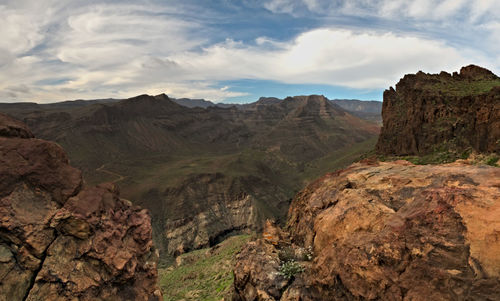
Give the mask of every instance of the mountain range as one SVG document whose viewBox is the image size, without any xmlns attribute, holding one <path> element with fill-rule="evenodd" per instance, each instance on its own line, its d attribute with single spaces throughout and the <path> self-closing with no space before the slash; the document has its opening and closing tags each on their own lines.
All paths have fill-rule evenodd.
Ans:
<svg viewBox="0 0 500 301">
<path fill-rule="evenodd" d="M 155 96 L 142 95 L 124 100 L 107 99 L 88 101 L 77 101 L 43 105 L 31 104 L 0 104 L 0 110 L 24 121 L 38 137 L 56 142 L 65 148 L 72 164 L 83 170 L 84 179 L 91 185 L 110 180 L 120 187 L 123 196 L 151 210 L 155 240 L 163 254 L 175 255 L 216 243 L 231 234 L 261 229 L 264 219 L 283 220 L 292 197 L 306 182 L 331 169 L 347 165 L 374 145 L 379 129 L 378 124 L 360 118 L 324 97 L 317 95 L 289 97 L 285 99 L 263 98 L 254 103 L 231 107 L 209 106 L 205 108 L 180 106 L 176 101 L 163 94 Z M 354 105 L 355 110 L 362 111 L 364 106 Z"/>
<path fill-rule="evenodd" d="M 500 79 L 489 71 L 471 64 L 452 74 L 411 74 L 384 92 L 383 125 L 362 120 L 320 95 L 260 99 L 255 103 L 237 107 L 189 108 L 178 104 L 165 95 L 135 97 L 130 99 L 65 102 L 51 105 L 6 104 L 8 113 L 32 125 L 33 132 L 22 122 L 0 112 L 0 300 L 161 300 L 163 294 L 167 300 L 371 300 L 497 300 L 500 293 L 500 224 L 499 113 Z M 162 250 L 162 265 L 157 266 L 158 254 L 152 239 Z M 423 158 L 437 155 L 435 165 Z M 258 233 L 225 238 L 245 231 Z M 461 156 L 440 156 L 443 151 Z M 111 182 L 93 186 L 99 180 Z M 61 146 L 71 150 L 68 157 Z M 83 173 L 69 162 L 84 168 Z"/>
</svg>

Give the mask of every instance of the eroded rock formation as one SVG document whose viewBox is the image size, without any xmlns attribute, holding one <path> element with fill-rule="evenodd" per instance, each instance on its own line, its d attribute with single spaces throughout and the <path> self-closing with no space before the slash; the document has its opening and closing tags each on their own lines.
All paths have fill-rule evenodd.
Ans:
<svg viewBox="0 0 500 301">
<path fill-rule="evenodd" d="M 377 146 L 377 151 L 382 154 L 391 155 L 423 155 L 439 151 L 452 151 L 461 152 L 468 149 L 472 149 L 478 152 L 495 152 L 500 153 L 500 78 L 484 68 L 471 65 L 461 69 L 459 73 L 449 74 L 445 72 L 438 74 L 428 74 L 421 72 L 405 75 L 395 87 L 385 91 L 383 96 L 384 100 L 382 109 L 383 125 Z"/>
<path fill-rule="evenodd" d="M 132 206 L 130 202 L 119 198 L 116 188 L 109 183 L 94 187 L 84 187 L 80 171 L 70 166 L 64 150 L 57 144 L 33 138 L 32 133 L 21 123 L 0 113 L 0 300 L 10 301 L 27 300 L 161 300 L 161 294 L 157 286 L 157 255 L 152 244 L 150 217 L 146 210 Z"/>
<path fill-rule="evenodd" d="M 235 268 L 235 300 L 500 300 L 500 168 L 468 165 L 466 161 L 440 165 L 414 165 L 406 161 L 387 162 L 371 162 L 357 163 L 344 170 L 324 176 L 298 194 L 291 205 L 287 227 L 290 239 L 283 235 L 275 242 L 266 237 L 248 244 L 238 256 L 238 262 Z M 301 250 L 312 245 L 314 255 L 310 262 L 297 256 L 297 260 L 305 270 L 288 279 L 280 272 L 280 253 Z"/>
</svg>

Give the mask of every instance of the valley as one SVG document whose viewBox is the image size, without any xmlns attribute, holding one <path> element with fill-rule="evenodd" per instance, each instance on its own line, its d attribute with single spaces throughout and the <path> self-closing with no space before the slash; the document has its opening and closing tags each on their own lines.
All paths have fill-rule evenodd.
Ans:
<svg viewBox="0 0 500 301">
<path fill-rule="evenodd" d="M 384 93 L 383 126 L 373 117 L 374 104 L 352 104 L 350 112 L 320 95 L 262 99 L 240 107 L 183 107 L 164 95 L 143 95 L 129 99 L 67 102 L 48 105 L 0 104 L 5 111 L 31 126 L 0 113 L 0 149 L 3 172 L 0 229 L 1 266 L 9 268 L 3 281 L 7 294 L 19 300 L 24 293 L 30 301 L 39 296 L 53 297 L 55 291 L 89 300 L 96 294 L 107 300 L 115 293 L 122 299 L 187 300 L 335 300 L 403 298 L 461 300 L 465 293 L 473 299 L 498 297 L 498 244 L 499 168 L 499 101 L 498 77 L 486 69 L 471 65 L 452 75 L 444 73 L 407 75 Z M 454 87 L 451 91 L 434 92 L 436 81 L 439 87 Z M 474 88 L 466 95 L 460 94 L 470 82 Z M 470 110 L 464 110 L 463 102 L 472 102 Z M 56 143 L 35 138 L 53 139 Z M 469 291 L 454 290 L 458 286 Z"/>
<path fill-rule="evenodd" d="M 423 0 L 419 1 L 281 0 L 234 1 L 82 0 L 62 1 L 2 0 L 0 7 L 0 301 L 468 301 L 500 301 L 500 0 Z"/>
<path fill-rule="evenodd" d="M 290 97 L 285 99 L 263 98 L 254 103 L 229 107 L 208 106 L 203 108 L 182 106 L 164 94 L 156 96 L 143 95 L 125 100 L 106 100 L 66 102 L 47 105 L 7 104 L 0 105 L 0 109 L 26 122 L 37 136 L 57 142 L 67 150 L 71 163 L 82 170 L 85 181 L 91 185 L 111 181 L 119 187 L 122 196 L 151 211 L 154 239 L 160 251 L 162 265 L 169 265 L 177 255 L 196 249 L 212 246 L 231 235 L 259 231 L 267 218 L 283 222 L 292 198 L 305 184 L 328 171 L 346 166 L 374 147 L 379 129 L 378 123 L 355 117 L 355 112 L 362 112 L 364 108 L 357 104 L 352 114 L 320 95 Z M 367 113 L 374 114 L 373 104 Z"/>
</svg>

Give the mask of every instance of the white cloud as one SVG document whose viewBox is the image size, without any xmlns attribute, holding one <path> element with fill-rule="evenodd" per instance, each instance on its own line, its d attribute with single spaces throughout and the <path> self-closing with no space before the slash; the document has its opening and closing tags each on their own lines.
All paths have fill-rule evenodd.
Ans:
<svg viewBox="0 0 500 301">
<path fill-rule="evenodd" d="M 336 85 L 364 89 L 383 88 L 393 84 L 404 74 L 421 70 L 428 72 L 438 72 L 442 70 L 457 70 L 463 65 L 474 62 L 479 64 L 488 62 L 482 60 L 481 55 L 472 50 L 466 54 L 441 42 L 417 37 L 396 35 L 390 32 L 361 32 L 350 30 L 318 29 L 301 34 L 295 39 L 274 49 L 265 49 L 248 45 L 243 45 L 229 41 L 206 48 L 202 53 L 192 52 L 177 55 L 170 57 L 179 66 L 186 68 L 182 73 L 189 78 L 200 80 L 226 80 L 236 78 L 263 79 L 298 84 L 302 83 Z"/>
<path fill-rule="evenodd" d="M 500 69 L 500 28 L 498 21 L 500 0 L 473 1 L 469 0 L 348 0 L 329 1 L 323 0 L 263 0 L 262 5 L 270 11 L 297 15 L 313 12 L 314 16 L 375 17 L 385 22 L 412 19 L 414 27 L 410 30 L 387 26 L 371 31 L 366 23 L 341 28 L 327 23 L 320 28 L 306 30 L 294 37 L 282 39 L 256 35 L 254 41 L 244 42 L 228 38 L 224 42 L 213 43 L 210 36 L 221 27 L 209 27 L 222 18 L 200 8 L 195 12 L 186 13 L 182 4 L 163 3 L 150 0 L 132 1 L 58 1 L 10 0 L 7 5 L 0 6 L 0 101 L 21 100 L 53 101 L 80 98 L 125 97 L 146 93 L 153 94 L 166 93 L 176 97 L 206 98 L 216 101 L 231 97 L 247 95 L 228 86 L 218 87 L 218 81 L 245 79 L 270 80 L 294 84 L 322 84 L 364 89 L 382 89 L 394 84 L 403 74 L 422 70 L 427 72 L 452 71 L 468 63 L 481 64 L 496 71 Z M 446 22 L 451 23 L 444 30 L 453 29 L 459 40 L 465 38 L 458 34 L 463 30 L 473 32 L 462 43 L 451 42 L 432 32 Z M 205 12 L 210 20 L 205 23 L 198 17 Z"/>
<path fill-rule="evenodd" d="M 479 1 L 473 0 L 338 0 L 334 1 L 328 0 L 264 0 L 263 7 L 275 13 L 286 13 L 294 15 L 303 15 L 305 9 L 320 15 L 351 15 L 358 16 L 369 15 L 379 17 L 385 17 L 393 19 L 410 18 L 424 20 L 431 20 L 439 22 L 448 22 L 450 17 L 456 17 L 462 14 L 467 15 L 465 19 L 461 18 L 461 21 L 472 22 L 480 18 L 498 18 L 500 4 L 500 0 L 483 0 Z"/>
</svg>

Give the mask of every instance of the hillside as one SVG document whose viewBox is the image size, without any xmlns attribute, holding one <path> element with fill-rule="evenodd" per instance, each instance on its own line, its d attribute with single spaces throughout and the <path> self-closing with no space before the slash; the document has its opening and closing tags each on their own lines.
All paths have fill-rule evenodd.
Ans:
<svg viewBox="0 0 500 301">
<path fill-rule="evenodd" d="M 383 126 L 377 146 L 377 152 L 386 155 L 428 155 L 439 152 L 448 152 L 451 160 L 464 155 L 473 150 L 477 152 L 500 153 L 500 78 L 488 70 L 471 65 L 461 69 L 459 73 L 450 74 L 445 72 L 438 74 L 426 74 L 422 72 L 406 75 L 396 85 L 396 89 L 391 88 L 384 92 L 383 114 Z"/>
<path fill-rule="evenodd" d="M 432 152 L 444 152 L 457 155 L 472 148 L 476 153 L 468 158 L 445 164 L 425 164 L 415 165 L 408 161 L 380 162 L 373 158 L 363 160 L 348 167 L 327 174 L 313 182 L 296 195 L 290 206 L 286 226 L 280 227 L 268 222 L 260 238 L 247 244 L 236 257 L 233 300 L 498 300 L 500 295 L 500 246 L 498 236 L 500 232 L 500 168 L 479 163 L 475 157 L 499 151 L 496 144 L 499 140 L 499 78 L 487 70 L 474 66 L 461 68 L 461 73 L 432 75 L 421 73 L 405 76 L 397 85 L 384 93 L 383 114 L 383 128 L 376 149 L 384 159 L 410 154 L 421 155 L 419 164 Z M 448 160 L 455 161 L 451 155 Z"/>
<path fill-rule="evenodd" d="M 188 108 L 177 104 L 165 95 L 152 96 L 142 95 L 131 99 L 89 105 L 51 109 L 40 105 L 34 110 L 10 110 L 12 114 L 28 123 L 37 136 L 57 142 L 67 150 L 72 163 L 83 170 L 85 180 L 91 184 L 111 180 L 121 188 L 122 195 L 151 210 L 155 237 L 164 258 L 215 244 L 231 234 L 259 230 L 265 218 L 283 220 L 292 197 L 305 183 L 330 169 L 345 166 L 373 147 L 378 130 L 378 126 L 355 117 L 321 96 L 308 96 L 292 97 L 270 103 L 257 103 L 245 109 L 212 107 L 206 108 Z"/>
</svg>

